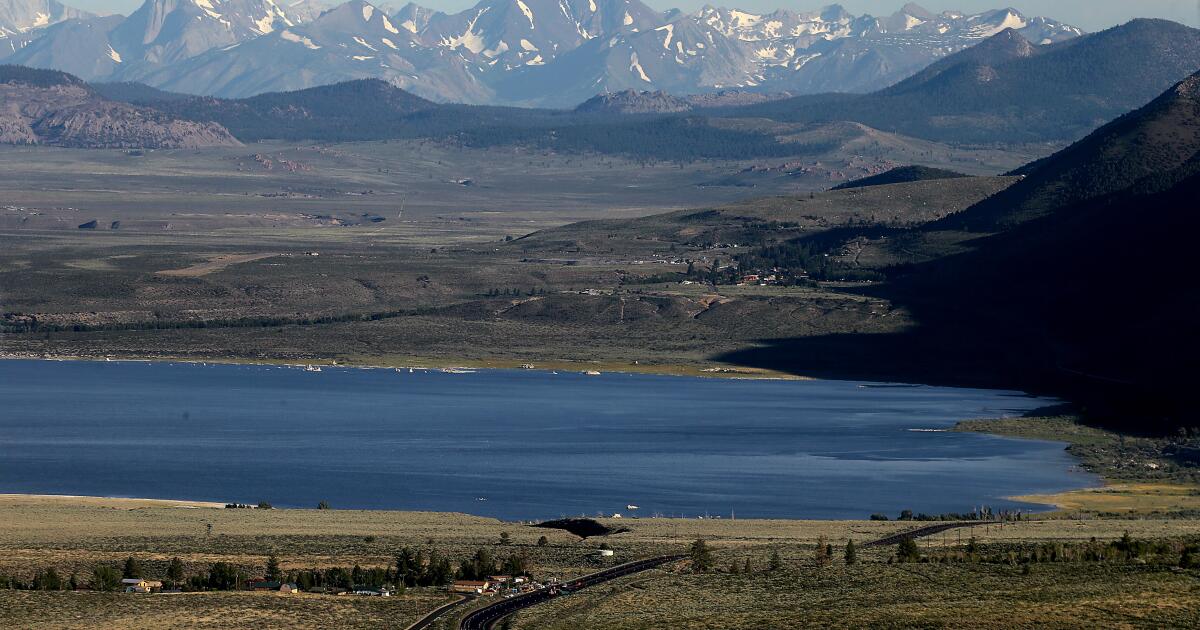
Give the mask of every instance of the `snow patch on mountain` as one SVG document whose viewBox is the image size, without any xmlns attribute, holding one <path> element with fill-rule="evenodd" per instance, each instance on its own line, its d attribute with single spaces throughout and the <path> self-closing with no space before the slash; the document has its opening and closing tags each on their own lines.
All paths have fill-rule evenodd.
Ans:
<svg viewBox="0 0 1200 630">
<path fill-rule="evenodd" d="M 646 73 L 640 63 L 636 51 L 630 54 L 630 72 L 636 72 L 640 79 L 651 84 L 652 81 Z"/>
<path fill-rule="evenodd" d="M 525 3 L 521 0 L 516 0 L 517 5 L 528 20 L 529 24 L 530 30 L 535 30 L 534 19 L 534 14 Z"/>
<path fill-rule="evenodd" d="M 315 44 L 310 38 L 296 34 L 289 30 L 284 30 L 279 35 L 283 40 L 301 44 L 311 50 L 317 50 L 321 48 L 321 46 Z"/>
</svg>

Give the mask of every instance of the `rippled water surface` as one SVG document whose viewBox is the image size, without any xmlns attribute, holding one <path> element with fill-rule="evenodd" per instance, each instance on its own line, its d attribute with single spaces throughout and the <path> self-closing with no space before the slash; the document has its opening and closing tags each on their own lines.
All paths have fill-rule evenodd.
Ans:
<svg viewBox="0 0 1200 630">
<path fill-rule="evenodd" d="M 632 503 L 644 514 L 811 518 L 863 518 L 872 513 L 969 511 L 973 506 L 1024 507 L 1003 497 L 1092 486 L 1096 479 L 1074 470 L 1061 445 L 941 431 L 961 419 L 1019 414 L 1048 402 L 1010 392 L 821 381 L 759 381 L 614 374 L 594 375 L 498 370 L 465 374 L 326 368 L 319 373 L 284 367 L 112 362 L 0 361 L 0 492 L 175 498 L 312 507 L 324 499 L 334 507 L 457 511 L 515 519 L 622 512 Z"/>
</svg>

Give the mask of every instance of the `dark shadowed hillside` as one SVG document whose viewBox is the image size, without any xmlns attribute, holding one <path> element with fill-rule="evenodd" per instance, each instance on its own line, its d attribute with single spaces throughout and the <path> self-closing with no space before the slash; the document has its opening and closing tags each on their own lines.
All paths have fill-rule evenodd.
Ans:
<svg viewBox="0 0 1200 630">
<path fill-rule="evenodd" d="M 919 181 L 940 180 L 959 178 L 967 176 L 958 172 L 921 166 L 907 166 L 896 168 L 880 174 L 848 182 L 834 188 L 834 190 L 844 190 L 849 189 Z"/>
<path fill-rule="evenodd" d="M 744 116 L 755 115 L 790 121 L 851 120 L 884 130 L 944 141 L 971 142 L 1010 142 L 1078 139 L 1097 126 L 1143 104 L 1200 68 L 1200 31 L 1168 21 L 1140 19 L 1100 33 L 1042 47 L 1033 46 L 1011 31 L 999 34 L 993 40 L 951 56 L 898 85 L 870 95 L 825 95 L 800 97 L 730 111 L 730 115 Z"/>
<path fill-rule="evenodd" d="M 1195 157 L 1200 148 L 1200 75 L 1193 75 L 1144 107 L 1104 126 L 1086 138 L 1055 155 L 1016 171 L 1024 180 L 998 195 L 937 225 L 986 231 L 1013 224 L 1050 212 L 1061 207 L 1125 189 L 1147 178 L 1157 178 L 1178 168 Z"/>
<path fill-rule="evenodd" d="M 1132 430 L 1167 431 L 1200 423 L 1190 396 L 1190 380 L 1200 367 L 1200 339 L 1193 332 L 1200 313 L 1200 290 L 1193 279 L 1191 245 L 1200 224 L 1195 201 L 1200 198 L 1200 145 L 1197 141 L 1197 87 L 1200 75 L 1184 81 L 1147 106 L 1121 119 L 1068 149 L 1029 168 L 1028 178 L 962 214 L 963 221 L 940 220 L 927 229 L 926 245 L 946 236 L 969 249 L 894 272 L 892 283 L 869 290 L 909 310 L 920 325 L 906 333 L 871 337 L 848 335 L 773 341 L 769 347 L 724 357 L 737 362 L 832 375 L 935 380 L 1025 388 L 1067 396 L 1083 404 L 1097 420 Z M 969 227 L 986 219 L 989 229 L 1011 228 L 973 241 L 949 228 L 964 222 Z M 991 213 L 1013 207 L 1016 214 Z"/>
</svg>

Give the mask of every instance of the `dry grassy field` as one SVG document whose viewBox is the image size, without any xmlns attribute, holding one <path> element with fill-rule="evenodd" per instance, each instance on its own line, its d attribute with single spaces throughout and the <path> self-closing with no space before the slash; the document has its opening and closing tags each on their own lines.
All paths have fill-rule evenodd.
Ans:
<svg viewBox="0 0 1200 630">
<path fill-rule="evenodd" d="M 669 628 L 696 630 L 820 627 L 1007 627 L 1014 628 L 1193 627 L 1200 623 L 1200 590 L 1196 575 L 1140 566 L 1038 565 L 1026 576 L 1020 568 L 994 565 L 896 565 L 865 563 L 850 567 L 836 566 L 754 574 L 693 574 L 669 571 L 649 573 L 572 595 L 523 612 L 512 623 L 511 628 L 560 630 L 581 628 L 638 629 Z"/>
<path fill-rule="evenodd" d="M 1028 573 L 1007 564 L 890 564 L 896 548 L 860 548 L 858 565 L 813 565 L 815 545 L 822 538 L 840 550 L 850 538 L 860 544 L 921 525 L 907 522 L 692 519 L 623 519 L 603 521 L 631 531 L 585 541 L 561 531 L 458 514 L 369 511 L 225 509 L 192 502 L 0 495 L 0 574 L 26 578 L 51 566 L 63 576 L 78 574 L 83 582 L 97 563 L 119 567 L 127 556 L 137 557 L 152 576 L 161 575 L 171 557 L 180 557 L 189 573 L 203 572 L 214 561 L 230 562 L 251 575 L 263 573 L 267 556 L 277 554 L 284 570 L 336 566 L 387 566 L 401 546 L 440 551 L 457 561 L 484 547 L 499 557 L 513 552 L 527 557 L 534 576 L 571 578 L 617 562 L 667 553 L 684 553 L 693 540 L 703 538 L 714 550 L 716 571 L 698 576 L 685 561 L 570 596 L 520 614 L 512 626 L 522 628 L 784 628 L 805 625 L 955 626 L 966 617 L 988 626 L 1002 624 L 1080 627 L 1095 623 L 1186 627 L 1195 623 L 1200 605 L 1200 574 L 1155 563 L 1050 563 L 1033 565 Z M 263 593 L 188 593 L 177 595 L 0 591 L 0 617 L 15 627 L 297 627 L 403 627 L 448 599 L 434 589 L 411 589 L 402 596 L 387 599 Z M 1172 541 L 1200 540 L 1200 520 L 1074 520 L 1060 519 L 956 530 L 920 541 L 923 553 L 960 550 L 972 536 L 983 550 L 1016 549 L 1047 542 L 1113 541 L 1127 532 L 1136 539 Z M 612 561 L 599 561 L 594 551 L 603 542 L 617 551 Z M 772 555 L 778 553 L 782 569 L 767 572 Z M 543 534 L 550 544 L 535 544 Z M 454 616 L 441 624 L 453 628 Z M 512 542 L 500 544 L 505 531 Z"/>
<path fill-rule="evenodd" d="M 164 628 L 385 628 L 404 629 L 449 598 L 438 594 L 424 593 L 385 598 L 244 592 L 189 593 L 141 596 L 133 594 L 88 592 L 41 592 L 0 590 L 0 617 L 9 627 L 37 629 L 110 627 L 135 629 Z"/>
</svg>

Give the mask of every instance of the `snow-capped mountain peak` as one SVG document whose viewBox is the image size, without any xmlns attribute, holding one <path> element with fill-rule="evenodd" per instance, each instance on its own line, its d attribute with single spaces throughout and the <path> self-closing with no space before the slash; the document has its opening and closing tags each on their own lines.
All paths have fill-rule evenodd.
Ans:
<svg viewBox="0 0 1200 630">
<path fill-rule="evenodd" d="M 660 13 L 637 0 L 481 0 L 471 8 L 449 15 L 413 3 L 388 11 L 376 3 L 354 0 L 321 11 L 323 0 L 148 0 L 128 18 L 112 17 L 72 26 L 70 22 L 35 29 L 40 39 L 11 54 L 13 62 L 65 68 L 88 79 L 141 80 L 169 89 L 240 97 L 260 91 L 300 88 L 347 78 L 379 77 L 432 100 L 562 106 L 572 106 L 602 92 L 659 90 L 682 95 L 730 90 L 801 93 L 877 90 L 911 76 L 937 60 L 1010 29 L 1039 46 L 1081 35 L 1080 29 L 1006 8 L 969 15 L 958 12 L 934 13 L 912 2 L 886 18 L 852 14 L 839 4 L 803 12 L 782 9 L 761 13 L 709 5 L 691 13 L 675 10 Z M 7 3 L 37 8 L 57 0 L 0 0 L 0 18 Z"/>
</svg>

